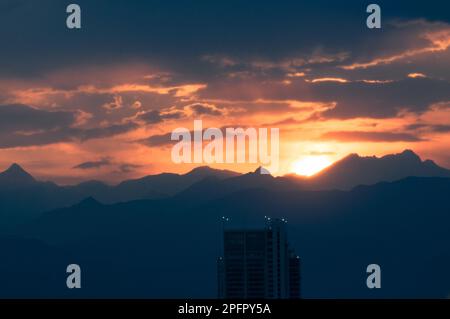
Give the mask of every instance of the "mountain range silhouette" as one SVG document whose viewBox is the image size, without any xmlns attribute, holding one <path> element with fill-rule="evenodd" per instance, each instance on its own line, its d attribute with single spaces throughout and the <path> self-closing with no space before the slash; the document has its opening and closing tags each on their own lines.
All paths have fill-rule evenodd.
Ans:
<svg viewBox="0 0 450 319">
<path fill-rule="evenodd" d="M 383 181 L 395 181 L 409 176 L 424 177 L 450 177 L 450 170 L 440 167 L 431 160 L 422 161 L 419 156 L 410 150 L 406 150 L 399 154 L 388 155 L 378 158 L 374 156 L 370 157 L 361 157 L 356 154 L 352 154 L 337 162 L 317 174 L 310 182 L 310 188 L 319 189 L 341 189 L 348 190 L 358 185 L 371 185 Z"/>
<path fill-rule="evenodd" d="M 15 164 L 0 176 L 2 214 L 0 218 L 4 227 L 0 234 L 0 254 L 3 261 L 0 265 L 0 297 L 24 297 L 63 298 L 67 297 L 176 298 L 214 298 L 216 290 L 216 258 L 221 255 L 221 216 L 229 216 L 230 222 L 226 226 L 244 228 L 264 224 L 264 216 L 287 218 L 289 240 L 302 259 L 302 293 L 305 298 L 443 298 L 450 295 L 450 203 L 447 198 L 450 193 L 450 172 L 429 161 L 423 161 L 411 151 L 401 153 L 380 158 L 351 155 L 337 162 L 313 178 L 304 178 L 290 175 L 279 177 L 259 174 L 259 170 L 245 174 L 202 167 L 185 174 L 159 174 L 110 186 L 102 183 L 90 182 L 72 186 L 59 186 L 53 183 L 37 181 Z M 71 263 L 79 263 L 83 270 L 83 289 L 76 291 L 65 289 L 65 267 Z M 382 290 L 368 290 L 365 284 L 367 264 L 378 263 L 382 269 Z M 22 216 L 10 222 L 14 214 Z M 125 194 L 119 197 L 119 190 Z"/>
<path fill-rule="evenodd" d="M 3 215 L 8 216 L 9 220 L 6 224 L 23 221 L 38 213 L 61 207 L 70 206 L 88 197 L 92 197 L 101 202 L 108 204 L 143 199 L 154 199 L 169 198 L 175 196 L 180 199 L 200 197 L 205 200 L 224 195 L 228 193 L 245 189 L 258 188 L 278 190 L 328 190 L 332 189 L 343 190 L 349 190 L 359 185 L 370 185 L 384 181 L 395 181 L 409 176 L 424 177 L 450 177 L 450 170 L 440 167 L 430 160 L 422 161 L 413 151 L 406 150 L 400 154 L 388 155 L 380 158 L 374 157 L 361 157 L 355 154 L 350 155 L 335 163 L 313 177 L 307 178 L 296 175 L 287 175 L 280 177 L 274 177 L 269 174 L 260 174 L 258 170 L 245 174 L 224 170 L 220 170 L 207 167 L 199 167 L 194 169 L 186 174 L 165 173 L 147 176 L 137 179 L 124 181 L 116 185 L 110 185 L 97 181 L 89 181 L 70 186 L 59 186 L 55 183 L 38 181 L 17 164 L 13 164 L 5 171 L 0 174 L 0 207 Z"/>
</svg>

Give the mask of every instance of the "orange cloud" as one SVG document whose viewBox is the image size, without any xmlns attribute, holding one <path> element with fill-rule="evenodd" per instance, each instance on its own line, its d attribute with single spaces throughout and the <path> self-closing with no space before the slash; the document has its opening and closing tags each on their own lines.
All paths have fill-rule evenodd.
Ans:
<svg viewBox="0 0 450 319">
<path fill-rule="evenodd" d="M 347 83 L 349 82 L 349 81 L 343 78 L 329 77 L 326 77 L 322 78 L 317 78 L 310 81 L 312 83 L 329 82 Z"/>
<path fill-rule="evenodd" d="M 371 61 L 360 63 L 354 63 L 350 65 L 345 65 L 340 68 L 347 70 L 364 69 L 385 64 L 389 64 L 406 59 L 429 53 L 434 53 L 443 51 L 447 50 L 450 45 L 450 26 L 442 30 L 429 32 L 428 32 L 421 35 L 421 38 L 427 40 L 429 44 L 429 46 L 413 49 L 406 50 L 400 53 L 385 57 L 377 58 Z"/>
<path fill-rule="evenodd" d="M 287 76 L 290 77 L 304 77 L 306 74 L 303 72 L 295 72 L 293 73 L 288 73 Z"/>
<path fill-rule="evenodd" d="M 426 75 L 422 73 L 409 73 L 408 76 L 410 78 L 426 78 Z"/>
<path fill-rule="evenodd" d="M 113 86 L 109 88 L 98 88 L 94 86 L 83 86 L 78 88 L 73 92 L 80 93 L 94 93 L 98 94 L 105 93 L 113 94 L 122 93 L 136 92 L 149 93 L 155 93 L 163 95 L 169 94 L 175 92 L 175 97 L 186 97 L 191 95 L 202 89 L 206 88 L 208 86 L 205 84 L 189 84 L 177 86 L 155 86 L 143 84 L 127 83 Z"/>
<path fill-rule="evenodd" d="M 382 84 L 391 83 L 394 81 L 392 80 L 361 80 L 362 82 L 370 84 Z"/>
</svg>

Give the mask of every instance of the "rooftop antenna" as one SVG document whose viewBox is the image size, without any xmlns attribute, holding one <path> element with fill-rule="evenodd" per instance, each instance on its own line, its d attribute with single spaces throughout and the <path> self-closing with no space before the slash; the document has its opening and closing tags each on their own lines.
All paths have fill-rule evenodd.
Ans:
<svg viewBox="0 0 450 319">
<path fill-rule="evenodd" d="M 229 217 L 223 216 L 221 218 L 221 230 L 222 234 L 221 235 L 222 241 L 220 243 L 221 246 L 219 251 L 221 252 L 223 258 L 224 254 L 224 240 L 225 224 L 231 219 L 227 218 Z"/>
<path fill-rule="evenodd" d="M 266 227 L 270 228 L 271 224 L 271 218 L 267 216 L 264 216 L 265 221 L 266 225 Z"/>
</svg>

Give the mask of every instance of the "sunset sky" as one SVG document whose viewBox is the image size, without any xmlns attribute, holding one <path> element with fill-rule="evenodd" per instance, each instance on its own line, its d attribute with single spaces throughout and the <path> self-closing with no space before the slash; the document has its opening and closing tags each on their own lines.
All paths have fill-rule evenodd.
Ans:
<svg viewBox="0 0 450 319">
<path fill-rule="evenodd" d="M 326 165 L 351 153 L 380 156 L 409 149 L 450 169 L 450 7 L 443 2 L 375 1 L 382 7 L 382 29 L 373 31 L 365 26 L 367 3 L 359 1 L 316 1 L 306 4 L 301 1 L 71 1 L 80 4 L 82 11 L 82 30 L 70 30 L 65 27 L 67 1 L 2 0 L 0 6 L 0 168 L 5 170 L 13 161 L 18 163 L 39 178 L 69 184 L 90 179 L 98 179 L 110 182 L 168 171 L 182 173 L 194 168 L 194 164 L 175 165 L 171 160 L 170 132 L 179 126 L 193 130 L 194 119 L 202 119 L 205 127 L 272 127 L 280 129 L 280 170 L 277 175 L 302 171 L 302 165 Z M 212 165 L 243 172 L 255 169 L 259 165 Z"/>
</svg>

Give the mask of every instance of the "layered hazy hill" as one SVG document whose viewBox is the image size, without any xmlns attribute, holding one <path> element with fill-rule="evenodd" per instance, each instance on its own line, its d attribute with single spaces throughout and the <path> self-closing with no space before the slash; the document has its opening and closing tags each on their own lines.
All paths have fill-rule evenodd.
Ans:
<svg viewBox="0 0 450 319">
<path fill-rule="evenodd" d="M 231 171 L 214 169 L 207 167 L 199 167 L 184 175 L 179 174 L 165 173 L 146 176 L 140 179 L 128 180 L 116 185 L 108 185 L 99 181 L 89 181 L 71 186 L 60 186 L 54 183 L 38 181 L 17 164 L 13 164 L 5 171 L 0 174 L 0 229 L 5 225 L 19 223 L 33 217 L 38 213 L 75 204 L 88 197 L 92 197 L 103 203 L 111 203 L 124 202 L 141 199 L 153 199 L 170 197 L 207 177 L 213 177 L 219 180 L 229 178 L 240 174 Z"/>
<path fill-rule="evenodd" d="M 64 288 L 66 264 L 78 262 L 86 274 L 82 289 L 76 292 L 78 297 L 191 298 L 216 298 L 216 261 L 221 252 L 221 227 L 252 227 L 264 224 L 264 216 L 287 218 L 289 240 L 301 259 L 302 279 L 302 293 L 305 298 L 444 298 L 450 293 L 450 203 L 447 198 L 450 191 L 450 178 L 426 177 L 409 177 L 395 182 L 384 182 L 369 186 L 359 186 L 350 191 L 277 191 L 265 189 L 249 189 L 237 191 L 205 202 L 171 198 L 154 200 L 143 200 L 104 205 L 92 198 L 88 198 L 73 206 L 49 212 L 15 230 L 15 239 L 0 237 L 2 256 L 8 263 L 0 265 L 0 296 L 17 297 L 41 296 L 46 297 L 71 297 L 74 293 Z M 376 263 L 382 267 L 382 290 L 369 290 L 365 285 L 367 264 Z M 223 226 L 221 216 L 227 216 L 230 221 Z M 35 263 L 37 256 L 40 263 Z"/>
<path fill-rule="evenodd" d="M 167 298 L 216 298 L 216 259 L 222 252 L 222 227 L 251 227 L 264 224 L 264 216 L 288 219 L 288 237 L 301 259 L 303 296 L 317 298 L 440 298 L 450 295 L 450 203 L 447 198 L 450 193 L 449 171 L 429 161 L 423 161 L 411 151 L 380 158 L 351 155 L 334 164 L 316 176 L 308 179 L 294 176 L 275 177 L 256 171 L 243 174 L 202 167 L 185 174 L 161 174 L 128 181 L 112 186 L 97 182 L 62 187 L 50 182 L 39 182 L 16 164 L 0 175 L 0 208 L 2 225 L 10 224 L 8 229 L 0 231 L 0 258 L 8 262 L 0 264 L 0 297 L 76 297 Z M 73 292 L 65 288 L 65 266 L 75 262 L 83 266 L 83 289 Z M 365 286 L 367 264 L 376 263 L 382 267 L 382 289 L 374 291 Z M 230 221 L 223 225 L 221 216 L 227 216 Z"/>
<path fill-rule="evenodd" d="M 121 182 L 116 185 L 108 185 L 99 181 L 89 181 L 71 186 L 60 186 L 51 182 L 43 182 L 36 179 L 17 164 L 13 164 L 5 171 L 0 174 L 0 206 L 3 225 L 18 222 L 32 217 L 37 213 L 61 207 L 73 205 L 90 196 L 99 202 L 107 204 L 144 199 L 160 199 L 173 197 L 178 200 L 199 201 L 205 201 L 219 198 L 228 194 L 248 189 L 265 189 L 277 191 L 302 190 L 349 190 L 359 185 L 371 185 L 379 182 L 399 180 L 410 176 L 423 177 L 450 177 L 450 171 L 439 166 L 430 160 L 422 161 L 413 151 L 407 150 L 399 154 L 388 155 L 380 158 L 376 157 L 361 157 L 355 154 L 350 155 L 335 163 L 318 174 L 310 178 L 306 178 L 295 175 L 288 175 L 280 177 L 274 177 L 269 174 L 260 174 L 260 169 L 246 174 L 242 174 L 226 170 L 219 170 L 207 167 L 199 167 L 185 174 L 164 173 Z"/>
</svg>

